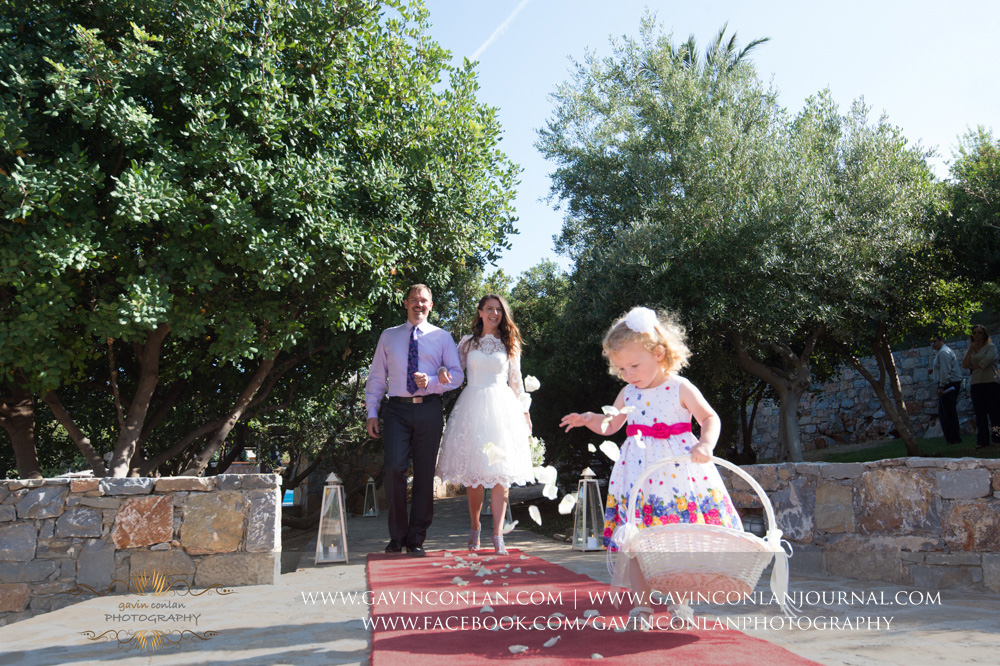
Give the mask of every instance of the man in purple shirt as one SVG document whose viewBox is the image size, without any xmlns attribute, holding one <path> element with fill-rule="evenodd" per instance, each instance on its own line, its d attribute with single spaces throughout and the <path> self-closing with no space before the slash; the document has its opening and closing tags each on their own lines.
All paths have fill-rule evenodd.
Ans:
<svg viewBox="0 0 1000 666">
<path fill-rule="evenodd" d="M 366 384 L 367 431 L 374 440 L 383 435 L 384 457 L 384 485 L 386 492 L 390 541 L 385 550 L 389 553 L 399 553 L 405 545 L 409 556 L 425 555 L 422 545 L 433 517 L 433 480 L 438 449 L 443 429 L 442 393 L 460 386 L 464 378 L 455 342 L 451 334 L 425 321 L 433 305 L 431 290 L 424 284 L 415 284 L 408 289 L 404 304 L 407 314 L 407 323 L 383 331 L 378 342 Z M 410 513 L 407 517 L 407 482 L 404 476 L 412 457 L 413 479 Z M 379 426 L 379 408 L 385 395 L 387 400 L 382 410 L 383 427 Z M 439 381 L 439 373 L 449 380 L 444 384 Z"/>
</svg>

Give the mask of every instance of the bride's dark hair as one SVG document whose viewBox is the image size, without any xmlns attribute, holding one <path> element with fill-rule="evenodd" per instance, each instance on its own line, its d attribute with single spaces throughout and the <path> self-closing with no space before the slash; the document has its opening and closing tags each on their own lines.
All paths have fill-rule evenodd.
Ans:
<svg viewBox="0 0 1000 666">
<path fill-rule="evenodd" d="M 484 323 L 479 313 L 489 299 L 495 299 L 500 303 L 502 315 L 498 328 L 498 336 L 508 352 L 508 357 L 512 357 L 520 352 L 523 345 L 523 341 L 519 330 L 513 319 L 510 307 L 502 296 L 494 294 L 489 294 L 482 297 L 477 306 L 475 320 L 472 325 L 472 343 L 478 345 L 479 339 L 483 336 Z"/>
</svg>

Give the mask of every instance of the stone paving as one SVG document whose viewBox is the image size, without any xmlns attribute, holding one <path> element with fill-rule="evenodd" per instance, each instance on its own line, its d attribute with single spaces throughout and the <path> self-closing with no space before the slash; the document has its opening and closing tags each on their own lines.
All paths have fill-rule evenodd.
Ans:
<svg viewBox="0 0 1000 666">
<path fill-rule="evenodd" d="M 304 603 L 309 592 L 362 592 L 366 589 L 365 555 L 382 552 L 386 541 L 384 518 L 351 518 L 348 523 L 349 564 L 314 565 L 312 547 L 283 553 L 283 573 L 277 585 L 241 587 L 226 595 L 180 596 L 171 602 L 179 605 L 167 610 L 124 608 L 118 605 L 139 600 L 136 596 L 95 598 L 0 628 L 0 662 L 9 666 L 79 665 L 107 662 L 122 666 L 190 664 L 302 665 L 307 664 L 368 664 L 370 633 L 362 624 L 368 610 L 362 603 Z M 796 575 L 793 559 L 792 591 L 807 595 L 799 628 L 791 629 L 773 606 L 695 607 L 701 617 L 731 617 L 751 624 L 746 633 L 774 642 L 819 663 L 856 665 L 993 664 L 1000 648 L 1000 594 L 955 590 L 931 591 L 839 578 Z M 140 612 L 198 615 L 193 631 L 217 633 L 206 639 L 186 638 L 178 645 L 163 645 L 148 653 L 129 645 L 89 640 L 83 633 L 140 628 L 116 619 L 115 615 Z M 568 545 L 518 529 L 508 536 L 508 544 L 597 579 L 608 581 L 603 552 L 575 553 Z M 463 549 L 469 528 L 464 496 L 437 501 L 435 520 L 426 545 L 430 549 Z M 837 603 L 839 593 L 856 593 L 855 604 Z M 858 629 L 859 617 L 872 618 Z M 766 574 L 757 590 L 766 591 Z M 880 629 L 868 627 L 879 617 Z"/>
</svg>

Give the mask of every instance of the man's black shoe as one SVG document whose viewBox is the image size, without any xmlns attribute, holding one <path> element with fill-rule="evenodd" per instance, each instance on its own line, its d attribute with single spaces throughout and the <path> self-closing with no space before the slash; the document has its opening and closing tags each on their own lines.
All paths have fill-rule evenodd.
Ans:
<svg viewBox="0 0 1000 666">
<path fill-rule="evenodd" d="M 400 543 L 394 540 L 391 540 L 386 547 L 385 550 L 386 553 L 398 553 L 402 552 L 402 547 Z"/>
<path fill-rule="evenodd" d="M 412 557 L 425 557 L 426 553 L 422 546 L 418 545 L 411 546 L 407 546 L 407 554 Z"/>
</svg>

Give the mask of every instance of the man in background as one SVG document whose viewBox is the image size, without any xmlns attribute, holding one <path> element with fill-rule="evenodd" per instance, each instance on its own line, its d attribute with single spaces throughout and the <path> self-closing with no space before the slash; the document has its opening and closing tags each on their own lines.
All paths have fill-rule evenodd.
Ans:
<svg viewBox="0 0 1000 666">
<path fill-rule="evenodd" d="M 931 341 L 931 346 L 937 352 L 929 372 L 933 376 L 937 384 L 938 402 L 938 412 L 943 434 L 946 444 L 961 444 L 962 440 L 957 409 L 957 402 L 961 386 L 962 376 L 961 367 L 954 352 L 944 342 L 942 336 L 934 336 Z"/>
</svg>

